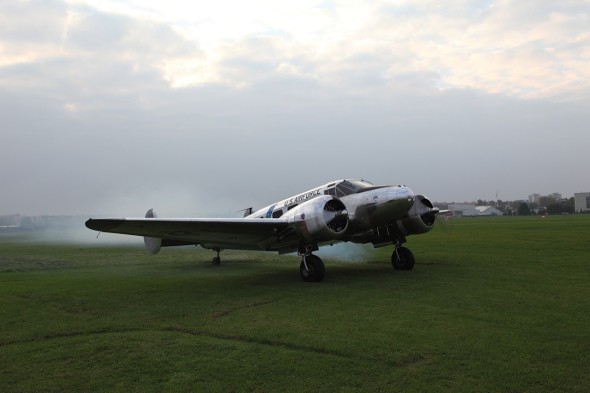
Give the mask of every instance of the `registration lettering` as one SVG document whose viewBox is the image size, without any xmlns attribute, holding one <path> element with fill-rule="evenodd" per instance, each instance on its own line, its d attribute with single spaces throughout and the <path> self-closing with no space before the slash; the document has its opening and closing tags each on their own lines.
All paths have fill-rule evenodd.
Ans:
<svg viewBox="0 0 590 393">
<path fill-rule="evenodd" d="M 284 202 L 284 206 L 287 206 L 307 200 L 317 196 L 321 195 L 321 188 L 317 189 L 297 196 L 289 199 Z"/>
</svg>

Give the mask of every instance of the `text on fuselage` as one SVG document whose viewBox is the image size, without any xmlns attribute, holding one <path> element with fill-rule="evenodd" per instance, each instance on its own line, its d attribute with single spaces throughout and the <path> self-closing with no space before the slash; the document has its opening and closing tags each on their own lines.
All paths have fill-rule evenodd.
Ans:
<svg viewBox="0 0 590 393">
<path fill-rule="evenodd" d="M 284 202 L 284 206 L 287 206 L 292 204 L 299 203 L 305 200 L 321 195 L 321 188 L 318 188 L 318 189 L 305 193 L 289 199 Z"/>
</svg>

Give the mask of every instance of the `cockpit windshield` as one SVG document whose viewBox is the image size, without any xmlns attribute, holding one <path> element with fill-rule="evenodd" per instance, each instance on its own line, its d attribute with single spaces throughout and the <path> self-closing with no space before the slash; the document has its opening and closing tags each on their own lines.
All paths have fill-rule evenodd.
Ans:
<svg viewBox="0 0 590 393">
<path fill-rule="evenodd" d="M 357 193 L 363 189 L 374 186 L 372 184 L 366 181 L 362 180 L 344 180 L 336 185 L 336 196 L 339 197 L 352 194 Z"/>
</svg>

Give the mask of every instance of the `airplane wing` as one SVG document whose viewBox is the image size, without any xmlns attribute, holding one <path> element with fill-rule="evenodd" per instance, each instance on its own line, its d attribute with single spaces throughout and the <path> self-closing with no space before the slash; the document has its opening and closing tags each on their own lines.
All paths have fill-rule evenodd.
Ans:
<svg viewBox="0 0 590 393">
<path fill-rule="evenodd" d="M 163 239 L 163 245 L 199 244 L 206 248 L 263 250 L 274 250 L 280 236 L 290 230 L 290 226 L 287 220 L 267 218 L 263 219 L 256 218 L 214 219 L 170 219 L 148 218 L 111 218 L 107 219 L 89 219 L 86 223 L 87 227 L 97 231 L 150 237 Z"/>
</svg>

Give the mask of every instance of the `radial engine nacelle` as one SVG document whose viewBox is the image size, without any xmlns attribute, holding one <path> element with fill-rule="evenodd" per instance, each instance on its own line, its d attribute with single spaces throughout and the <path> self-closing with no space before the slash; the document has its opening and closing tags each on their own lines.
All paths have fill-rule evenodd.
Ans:
<svg viewBox="0 0 590 393">
<path fill-rule="evenodd" d="M 436 219 L 436 215 L 439 213 L 439 209 L 433 205 L 429 199 L 422 195 L 416 195 L 414 198 L 414 203 L 412 207 L 408 212 L 408 217 L 402 219 L 397 221 L 397 225 L 399 229 L 404 236 L 415 234 L 420 234 L 428 232 L 432 229 Z"/>
<path fill-rule="evenodd" d="M 148 237 L 144 237 L 144 241 L 145 247 L 148 252 L 149 253 L 153 255 L 158 253 L 160 251 L 162 244 L 162 239 L 158 238 Z M 146 212 L 145 218 L 157 218 L 157 215 L 154 209 L 151 209 Z"/>
<path fill-rule="evenodd" d="M 342 201 L 333 196 L 326 195 L 318 197 L 303 203 L 288 211 L 283 217 L 289 220 L 289 222 L 295 224 L 296 231 L 309 240 L 319 241 L 340 239 L 345 233 L 348 227 L 349 218 L 346 207 Z"/>
</svg>

